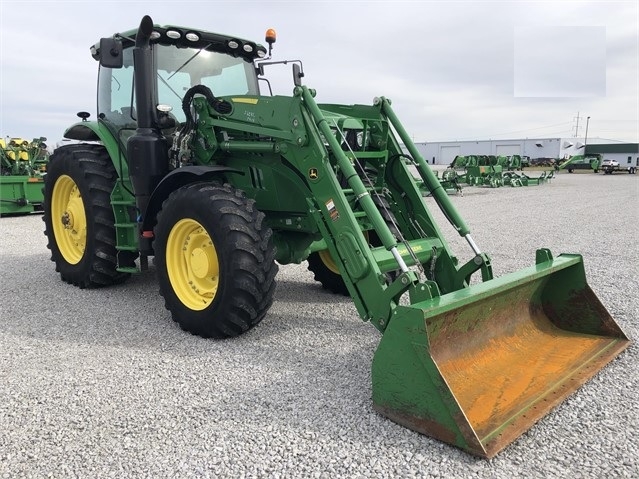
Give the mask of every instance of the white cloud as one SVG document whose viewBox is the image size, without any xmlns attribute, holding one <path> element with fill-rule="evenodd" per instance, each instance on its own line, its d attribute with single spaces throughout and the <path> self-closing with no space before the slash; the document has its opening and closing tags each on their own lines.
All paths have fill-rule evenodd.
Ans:
<svg viewBox="0 0 639 479">
<path fill-rule="evenodd" d="M 514 96 L 529 97 L 577 97 L 604 96 L 606 92 L 606 27 L 529 27 L 515 28 Z"/>
<path fill-rule="evenodd" d="M 556 131 L 543 126 L 570 123 L 556 132 L 569 131 L 575 114 L 591 117 L 589 135 L 639 141 L 637 46 L 639 5 L 631 2 L 432 2 L 389 1 L 271 2 L 266 1 L 166 2 L 70 2 L 5 1 L 0 2 L 0 135 L 60 137 L 80 109 L 95 112 L 96 62 L 90 57 L 88 47 L 104 36 L 136 27 L 144 14 L 150 14 L 158 24 L 187 25 L 262 41 L 265 29 L 272 26 L 279 33 L 274 53 L 276 59 L 301 59 L 304 63 L 307 85 L 317 89 L 320 102 L 370 103 L 375 95 L 384 95 L 394 100 L 393 106 L 412 136 L 418 141 L 439 139 L 474 138 L 482 139 L 498 133 L 521 131 L 516 137 Z M 579 27 L 606 28 L 606 96 L 586 98 L 515 98 L 513 37 L 516 28 Z M 291 73 L 287 66 L 266 70 L 281 94 L 292 93 Z M 576 80 L 588 74 L 588 64 L 600 61 L 586 49 L 580 57 L 583 66 L 570 72 Z"/>
</svg>

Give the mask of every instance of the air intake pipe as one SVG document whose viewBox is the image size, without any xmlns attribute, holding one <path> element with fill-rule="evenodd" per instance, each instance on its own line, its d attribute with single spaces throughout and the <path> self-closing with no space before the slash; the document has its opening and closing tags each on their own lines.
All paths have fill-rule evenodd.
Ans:
<svg viewBox="0 0 639 479">
<path fill-rule="evenodd" d="M 153 29 L 153 20 L 148 16 L 144 16 L 137 33 L 135 47 L 133 51 L 136 107 L 137 113 L 137 128 L 135 134 L 127 142 L 127 155 L 129 166 L 129 172 L 135 195 L 138 212 L 139 224 L 143 221 L 149 201 L 150 195 L 161 180 L 168 172 L 168 143 L 162 134 L 158 124 L 155 101 L 157 97 L 153 59 L 153 53 L 149 43 Z M 142 239 L 146 239 L 147 234 L 141 239 L 140 249 L 142 253 L 145 248 Z"/>
</svg>

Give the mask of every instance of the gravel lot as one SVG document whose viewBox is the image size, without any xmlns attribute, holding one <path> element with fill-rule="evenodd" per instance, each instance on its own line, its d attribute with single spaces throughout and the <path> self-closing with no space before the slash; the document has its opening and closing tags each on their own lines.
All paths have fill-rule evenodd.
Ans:
<svg viewBox="0 0 639 479">
<path fill-rule="evenodd" d="M 401 427 L 373 412 L 371 403 L 370 365 L 380 334 L 359 319 L 350 300 L 323 292 L 303 265 L 281 266 L 275 303 L 262 324 L 237 340 L 204 340 L 185 333 L 172 322 L 158 294 L 153 269 L 121 286 L 98 290 L 79 290 L 60 281 L 47 249 L 40 215 L 0 218 L 0 478 L 29 477 L 182 477 L 498 477 L 639 477 L 639 348 L 636 343 L 571 397 L 493 460 L 482 460 Z M 582 252 L 590 285 L 629 337 L 639 339 L 638 267 L 639 263 L 639 175 L 561 174 L 549 184 L 529 188 L 465 189 L 464 196 L 451 197 L 470 226 L 477 245 L 491 255 L 496 276 L 533 264 L 535 249 L 546 246 L 554 252 Z M 439 223 L 461 260 L 471 256 L 468 249 L 438 213 Z"/>
</svg>

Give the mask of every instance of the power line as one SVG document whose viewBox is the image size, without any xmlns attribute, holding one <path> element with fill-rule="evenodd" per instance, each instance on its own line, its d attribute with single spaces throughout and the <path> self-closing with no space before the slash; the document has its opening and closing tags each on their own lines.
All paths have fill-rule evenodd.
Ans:
<svg viewBox="0 0 639 479">
<path fill-rule="evenodd" d="M 563 123 L 552 124 L 538 127 L 530 128 L 519 130 L 515 130 L 487 135 L 482 135 L 482 136 L 491 138 L 510 134 L 527 132 L 531 131 L 542 130 L 548 128 L 553 128 L 559 126 L 567 125 L 572 122 L 561 122 Z M 458 141 L 472 140 L 478 137 L 469 137 L 458 139 Z"/>
</svg>

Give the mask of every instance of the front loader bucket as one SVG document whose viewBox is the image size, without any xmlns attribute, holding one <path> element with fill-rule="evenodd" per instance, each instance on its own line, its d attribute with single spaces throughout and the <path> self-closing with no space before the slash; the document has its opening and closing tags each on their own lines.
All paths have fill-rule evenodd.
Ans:
<svg viewBox="0 0 639 479">
<path fill-rule="evenodd" d="M 372 372 L 374 406 L 377 411 L 404 426 L 461 448 L 479 456 L 490 458 L 513 441 L 591 377 L 629 345 L 629 341 L 586 283 L 582 259 L 577 255 L 562 255 L 521 271 L 433 299 L 398 308 L 385 331 L 373 361 Z"/>
</svg>

